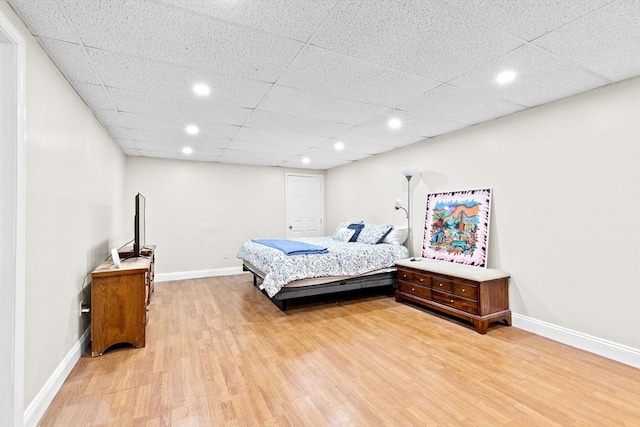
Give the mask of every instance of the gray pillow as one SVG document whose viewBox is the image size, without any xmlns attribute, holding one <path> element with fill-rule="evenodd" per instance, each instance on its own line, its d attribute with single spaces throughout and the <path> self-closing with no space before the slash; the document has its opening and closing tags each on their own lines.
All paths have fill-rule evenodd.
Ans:
<svg viewBox="0 0 640 427">
<path fill-rule="evenodd" d="M 355 232 L 355 230 L 347 228 L 341 227 L 336 230 L 333 235 L 332 238 L 339 241 L 347 242 L 351 239 Z"/>
<path fill-rule="evenodd" d="M 391 230 L 394 226 L 387 224 L 382 225 L 372 224 L 365 224 L 359 235 L 358 234 L 357 242 L 371 244 L 376 244 L 381 242 L 384 238 Z"/>
</svg>

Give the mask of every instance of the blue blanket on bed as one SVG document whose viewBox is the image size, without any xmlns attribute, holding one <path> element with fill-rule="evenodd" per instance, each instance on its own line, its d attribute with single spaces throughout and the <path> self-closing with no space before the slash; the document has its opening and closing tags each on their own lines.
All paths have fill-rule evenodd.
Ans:
<svg viewBox="0 0 640 427">
<path fill-rule="evenodd" d="M 328 248 L 294 240 L 282 239 L 252 239 L 253 242 L 274 248 L 282 251 L 287 255 L 321 254 L 328 253 Z"/>
</svg>

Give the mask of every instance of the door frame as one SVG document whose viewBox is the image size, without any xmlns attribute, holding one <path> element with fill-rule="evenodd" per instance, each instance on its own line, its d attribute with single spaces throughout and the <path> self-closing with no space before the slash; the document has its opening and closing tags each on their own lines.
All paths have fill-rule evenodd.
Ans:
<svg viewBox="0 0 640 427">
<path fill-rule="evenodd" d="M 298 173 L 296 172 L 286 172 L 285 175 L 285 225 L 284 223 L 285 236 L 287 236 L 287 231 L 289 222 L 289 208 L 288 204 L 289 198 L 289 176 L 315 177 L 319 177 L 321 184 L 321 227 L 321 235 L 324 235 L 325 202 L 324 183 L 324 175 L 322 174 Z"/>
<path fill-rule="evenodd" d="M 7 17 L 4 12 L 0 11 L 0 91 L 5 94 L 13 94 L 8 105 L 0 106 L 0 161 L 2 165 L 0 176 L 0 232 L 2 236 L 0 243 L 0 340 L 0 371 L 4 373 L 0 380 L 0 425 L 24 426 L 24 365 L 25 289 L 26 285 L 25 274 L 26 173 L 26 48 L 25 39 Z"/>
</svg>

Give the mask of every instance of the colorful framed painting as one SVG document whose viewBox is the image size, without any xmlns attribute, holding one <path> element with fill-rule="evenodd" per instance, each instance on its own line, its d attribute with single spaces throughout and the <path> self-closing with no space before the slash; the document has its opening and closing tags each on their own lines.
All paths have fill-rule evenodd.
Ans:
<svg viewBox="0 0 640 427">
<path fill-rule="evenodd" d="M 424 258 L 482 267 L 486 267 L 490 217 L 491 197 L 491 189 L 469 190 L 427 194 L 425 226 L 422 253 Z"/>
</svg>

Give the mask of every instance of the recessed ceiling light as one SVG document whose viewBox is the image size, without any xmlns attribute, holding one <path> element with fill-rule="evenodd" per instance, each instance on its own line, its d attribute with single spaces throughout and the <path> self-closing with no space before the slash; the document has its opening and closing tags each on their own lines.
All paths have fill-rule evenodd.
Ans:
<svg viewBox="0 0 640 427">
<path fill-rule="evenodd" d="M 309 157 L 303 157 L 301 160 L 303 164 L 309 164 L 310 162 L 310 161 Z"/>
<path fill-rule="evenodd" d="M 397 118 L 394 118 L 390 120 L 389 119 L 388 126 L 393 129 L 397 129 L 402 126 L 402 124 L 401 120 Z"/>
<path fill-rule="evenodd" d="M 198 84 L 194 84 L 193 89 L 194 93 L 200 96 L 206 96 L 210 94 L 210 88 L 208 85 L 201 83 L 196 83 Z"/>
<path fill-rule="evenodd" d="M 190 124 L 192 125 L 187 125 L 185 129 L 186 132 L 191 135 L 195 135 L 199 133 L 199 129 L 196 125 Z"/>
<path fill-rule="evenodd" d="M 334 146 L 335 150 L 340 151 L 344 149 L 345 148 L 345 144 L 343 142 L 339 141 L 334 144 Z"/>
<path fill-rule="evenodd" d="M 498 74 L 496 78 L 496 81 L 501 84 L 504 84 L 512 82 L 515 78 L 516 77 L 516 73 L 514 71 L 510 70 L 506 70 Z"/>
<path fill-rule="evenodd" d="M 190 147 L 183 147 L 182 152 L 185 154 L 191 154 L 193 153 L 193 149 Z"/>
</svg>

